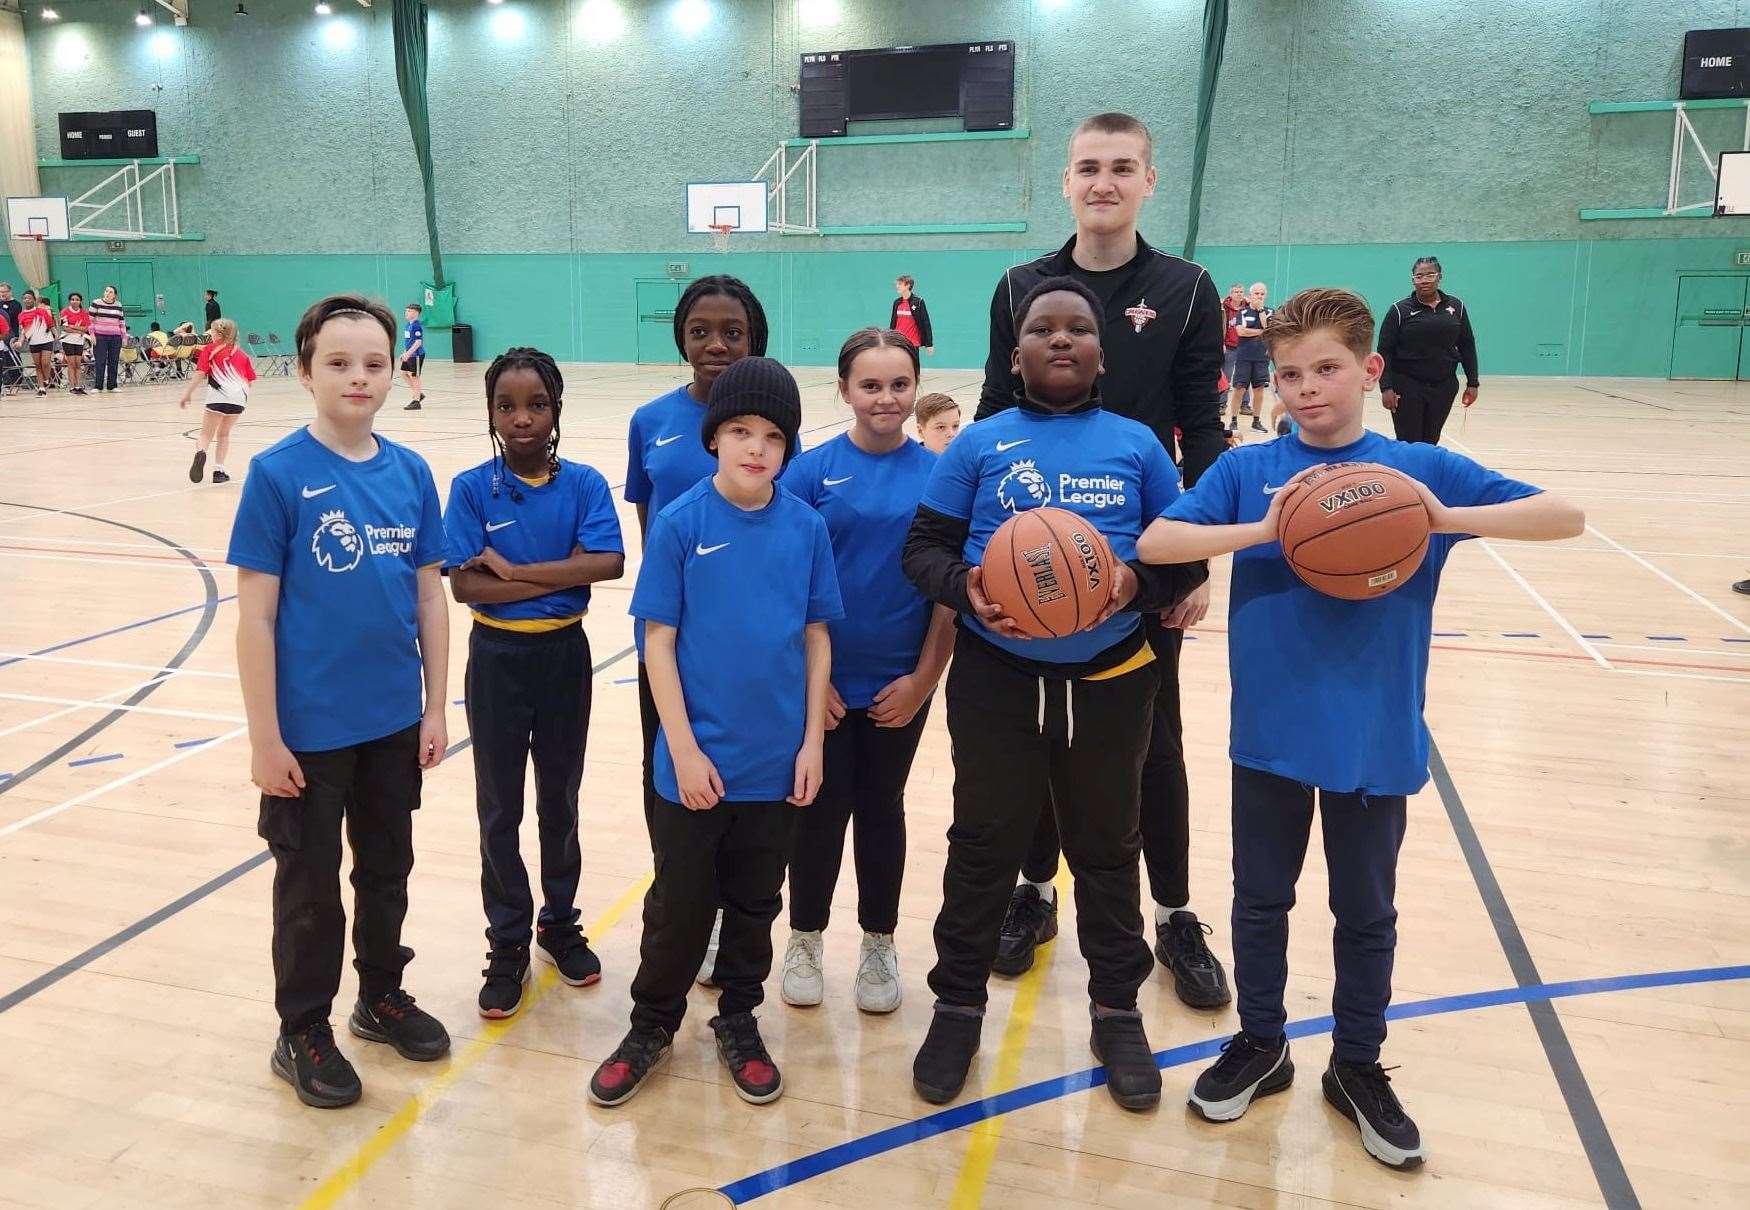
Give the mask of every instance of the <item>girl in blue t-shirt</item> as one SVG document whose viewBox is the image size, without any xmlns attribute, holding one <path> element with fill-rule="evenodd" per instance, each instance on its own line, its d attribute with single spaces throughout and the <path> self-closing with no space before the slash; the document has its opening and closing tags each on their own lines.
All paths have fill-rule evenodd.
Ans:
<svg viewBox="0 0 1750 1210">
<path fill-rule="evenodd" d="M 758 299 L 744 282 L 730 275 L 709 275 L 690 282 L 677 304 L 672 328 L 677 349 L 693 369 L 691 381 L 639 407 L 630 420 L 624 498 L 635 505 L 642 545 L 658 515 L 676 498 L 717 471 L 717 460 L 693 438 L 703 421 L 711 386 L 726 367 L 748 356 L 765 356 L 768 338 L 767 318 Z M 644 808 L 648 827 L 655 800 L 653 750 L 659 722 L 644 660 L 643 624 L 635 620 L 634 635 L 638 648 L 638 683 L 642 747 Z M 720 937 L 720 915 L 698 979 L 709 986 Z"/>
<path fill-rule="evenodd" d="M 394 319 L 379 302 L 341 294 L 312 305 L 294 335 L 300 381 L 314 398 L 315 419 L 251 460 L 226 560 L 238 568 L 238 664 L 252 751 L 252 780 L 261 790 L 258 830 L 274 857 L 272 949 L 279 1031 L 270 1066 L 309 1106 L 337 1107 L 362 1095 L 357 1074 L 336 1047 L 328 1016 L 340 984 L 347 925 L 339 887 L 342 827 L 352 847 L 355 961 L 361 990 L 347 1025 L 358 1038 L 390 1044 L 403 1058 L 434 1061 L 449 1051 L 448 1033 L 403 990 L 402 974 L 414 952 L 400 944 L 412 858 L 412 813 L 420 804 L 422 771 L 437 766 L 447 749 L 448 612 L 442 594 L 443 529 L 432 471 L 418 454 L 372 432 L 392 383 Z"/>
<path fill-rule="evenodd" d="M 449 575 L 454 598 L 473 607 L 465 697 L 473 749 L 489 954 L 477 1006 L 485 1018 L 509 1017 L 519 1009 L 528 975 L 531 935 L 566 983 L 580 987 L 598 982 L 601 964 L 578 929 L 576 898 L 581 866 L 578 832 L 578 801 L 591 703 L 591 655 L 581 621 L 590 601 L 589 584 L 619 577 L 625 567 L 620 529 L 608 483 L 596 469 L 558 457 L 563 379 L 552 357 L 534 348 L 511 348 L 493 361 L 484 378 L 493 457 L 455 478 L 445 519 Z M 537 920 L 519 843 L 526 769 L 533 754 L 543 903 Z"/>
<path fill-rule="evenodd" d="M 929 699 L 947 663 L 953 635 L 953 610 L 928 603 L 905 577 L 900 566 L 902 548 L 936 457 L 904 432 L 912 413 L 920 370 L 917 348 L 897 331 L 868 327 L 851 334 L 838 354 L 839 392 L 855 415 L 851 430 L 799 456 L 784 473 L 783 486 L 816 509 L 827 522 L 847 617 L 830 625 L 833 661 L 822 793 L 800 821 L 790 871 L 792 933 L 785 954 L 781 995 L 790 1005 L 814 1006 L 823 1000 L 822 937 L 841 865 L 847 825 L 853 822 L 860 922 L 863 931 L 855 999 L 863 1012 L 890 1013 L 902 1000 L 894 938 L 906 848 L 904 790 L 928 713 Z"/>
</svg>

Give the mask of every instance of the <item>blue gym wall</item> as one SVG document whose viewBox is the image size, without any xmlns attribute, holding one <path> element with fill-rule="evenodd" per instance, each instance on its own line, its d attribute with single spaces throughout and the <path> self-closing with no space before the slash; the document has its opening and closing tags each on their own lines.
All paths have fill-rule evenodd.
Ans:
<svg viewBox="0 0 1750 1210">
<path fill-rule="evenodd" d="M 1095 109 L 1126 108 L 1155 128 L 1160 184 L 1141 225 L 1151 242 L 1176 250 L 1183 238 L 1202 4 L 1193 0 L 711 1 L 703 30 L 682 31 L 673 2 L 508 0 L 501 6 L 445 0 L 431 8 L 430 104 L 445 266 L 482 354 L 516 343 L 540 343 L 568 360 L 627 361 L 635 356 L 635 284 L 685 260 L 690 275 L 728 269 L 748 279 L 772 313 L 775 354 L 798 364 L 827 364 L 848 329 L 885 318 L 894 274 L 912 272 L 936 319 L 937 365 L 982 364 L 990 290 L 1003 267 L 1061 243 L 1070 226 L 1059 183 L 1069 130 Z M 1278 299 L 1307 284 L 1349 284 L 1382 308 L 1405 291 L 1411 258 L 1436 251 L 1475 318 L 1486 372 L 1664 376 L 1680 271 L 1731 271 L 1735 251 L 1750 248 L 1750 220 L 1581 223 L 1580 207 L 1663 204 L 1670 144 L 1669 115 L 1587 116 L 1587 101 L 1672 98 L 1684 29 L 1744 24 L 1750 0 L 1470 0 L 1456 7 L 1397 0 L 1235 0 L 1211 146 L 1198 255 L 1220 282 L 1264 280 Z M 113 258 L 98 243 L 54 245 L 51 274 L 71 290 L 104 280 L 114 260 L 149 260 L 166 325 L 197 315 L 201 289 L 212 287 L 244 329 L 288 334 L 303 306 L 322 293 L 349 287 L 405 302 L 429 276 L 417 170 L 395 84 L 389 10 L 335 0 L 336 16 L 317 17 L 306 0 L 254 0 L 245 19 L 217 0 L 196 0 L 190 27 L 135 28 L 136 0 L 68 0 L 56 24 L 26 12 L 39 152 L 55 157 L 58 111 L 155 108 L 163 153 L 201 155 L 177 175 L 184 226 L 204 240 L 135 244 Z M 821 223 L 1025 222 L 1025 234 L 738 238 L 728 258 L 682 230 L 684 182 L 748 177 L 796 125 L 793 85 L 802 51 L 999 37 L 1017 40 L 1017 123 L 1031 128 L 1029 140 L 825 148 L 819 154 Z M 44 167 L 44 192 L 78 195 L 109 170 Z M 1712 145 L 1739 145 L 1742 111 L 1697 115 Z"/>
</svg>

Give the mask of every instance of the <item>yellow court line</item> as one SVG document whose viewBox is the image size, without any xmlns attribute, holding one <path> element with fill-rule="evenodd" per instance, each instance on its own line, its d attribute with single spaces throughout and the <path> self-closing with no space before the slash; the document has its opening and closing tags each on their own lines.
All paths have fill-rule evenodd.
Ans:
<svg viewBox="0 0 1750 1210">
<path fill-rule="evenodd" d="M 330 1173 L 300 1205 L 300 1210 L 316 1210 L 331 1207 L 352 1190 L 361 1178 L 401 1140 L 468 1070 L 478 1063 L 559 980 L 555 969 L 547 966 L 529 989 L 518 1015 L 485 1023 L 482 1032 L 453 1057 L 449 1065 L 410 1097 L 347 1161 Z M 647 873 L 613 902 L 584 932 L 597 937 L 612 927 L 635 904 L 639 902 L 650 885 L 654 874 Z"/>
<path fill-rule="evenodd" d="M 1009 1090 L 1016 1085 L 1022 1057 L 1041 993 L 1044 975 L 1055 948 L 1054 940 L 1043 946 L 1033 966 L 1020 980 L 999 1049 L 995 1070 L 982 1095 L 987 1098 Z M 1007 1114 L 984 1120 L 973 1127 L 960 1171 L 948 1205 L 950 1210 L 977 1210 L 982 1204 L 985 1190 Z M 1072 889 L 1067 862 L 1063 862 L 1054 880 L 1059 909 Z"/>
</svg>

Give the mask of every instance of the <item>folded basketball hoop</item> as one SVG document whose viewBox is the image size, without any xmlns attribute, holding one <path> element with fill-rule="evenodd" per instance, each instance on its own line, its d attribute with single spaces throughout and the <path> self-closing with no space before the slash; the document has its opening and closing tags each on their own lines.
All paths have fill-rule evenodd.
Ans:
<svg viewBox="0 0 1750 1210">
<path fill-rule="evenodd" d="M 710 224 L 714 251 L 727 254 L 730 250 L 730 235 L 735 229 L 735 224 Z"/>
</svg>

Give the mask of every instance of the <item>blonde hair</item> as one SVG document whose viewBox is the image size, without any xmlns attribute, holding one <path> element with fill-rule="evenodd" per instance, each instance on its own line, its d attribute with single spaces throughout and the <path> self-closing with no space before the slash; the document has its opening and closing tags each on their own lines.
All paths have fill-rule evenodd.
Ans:
<svg viewBox="0 0 1750 1210">
<path fill-rule="evenodd" d="M 209 330 L 213 336 L 215 343 L 223 345 L 234 345 L 238 343 L 238 327 L 234 321 L 226 318 L 219 318 L 213 322 Z"/>
<path fill-rule="evenodd" d="M 1365 358 L 1372 352 L 1374 321 L 1367 303 L 1357 293 L 1341 288 L 1315 287 L 1301 290 L 1275 310 L 1263 335 L 1266 346 L 1272 353 L 1286 342 L 1302 338 L 1318 330 L 1329 330 L 1339 341 L 1359 358 Z"/>
<path fill-rule="evenodd" d="M 917 400 L 915 408 L 915 421 L 920 431 L 938 416 L 949 410 L 958 410 L 959 406 L 952 397 L 944 393 L 937 392 L 925 395 Z"/>
<path fill-rule="evenodd" d="M 1153 139 L 1147 125 L 1130 114 L 1114 111 L 1108 111 L 1091 116 L 1083 120 L 1073 132 L 1070 141 L 1071 148 L 1078 137 L 1084 133 L 1093 132 L 1112 134 L 1133 134 L 1141 137 L 1145 147 L 1143 162 L 1145 166 L 1152 164 Z"/>
</svg>

